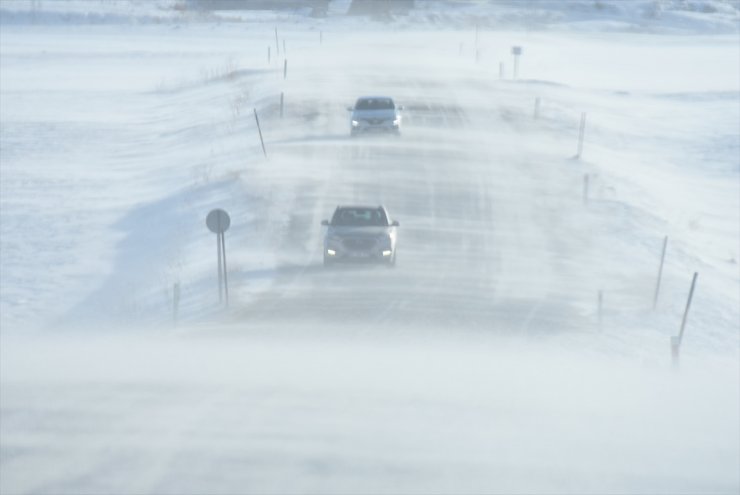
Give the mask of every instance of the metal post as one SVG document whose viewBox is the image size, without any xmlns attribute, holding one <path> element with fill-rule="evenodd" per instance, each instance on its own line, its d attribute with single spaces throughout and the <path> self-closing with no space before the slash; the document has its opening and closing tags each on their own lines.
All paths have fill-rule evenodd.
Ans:
<svg viewBox="0 0 740 495">
<path fill-rule="evenodd" d="M 540 104 L 540 99 L 538 96 L 535 100 L 534 109 L 534 119 L 537 120 L 539 116 Z"/>
<path fill-rule="evenodd" d="M 280 99 L 280 117 L 283 118 L 284 114 L 284 92 L 281 92 Z"/>
<path fill-rule="evenodd" d="M 284 79 L 288 78 L 287 77 L 287 59 L 285 59 L 284 62 Z"/>
<path fill-rule="evenodd" d="M 264 156 L 267 157 L 266 150 L 263 139 L 262 135 L 259 121 L 257 113 L 255 107 L 254 112 L 255 118 L 262 147 Z"/>
<path fill-rule="evenodd" d="M 217 266 L 218 272 L 218 284 L 219 298 L 219 302 L 223 302 L 223 296 L 222 289 L 223 285 L 222 272 L 222 259 L 221 254 L 220 235 L 222 234 L 217 234 L 217 248 L 218 268 Z M 219 229 L 221 223 L 219 220 Z"/>
<path fill-rule="evenodd" d="M 586 118 L 586 114 L 584 111 L 581 115 L 578 148 L 578 152 L 576 156 L 579 160 L 582 154 L 584 137 L 585 132 Z"/>
<path fill-rule="evenodd" d="M 662 274 L 664 263 L 668 240 L 668 236 L 665 236 L 664 239 L 661 258 L 659 268 L 653 304 L 653 310 L 656 310 L 661 284 Z"/>
<path fill-rule="evenodd" d="M 220 237 L 221 247 L 223 255 L 223 278 L 224 282 L 225 300 L 227 309 L 229 305 L 229 295 L 228 288 L 227 269 L 226 259 L 225 240 L 225 234 L 221 232 Z"/>
</svg>

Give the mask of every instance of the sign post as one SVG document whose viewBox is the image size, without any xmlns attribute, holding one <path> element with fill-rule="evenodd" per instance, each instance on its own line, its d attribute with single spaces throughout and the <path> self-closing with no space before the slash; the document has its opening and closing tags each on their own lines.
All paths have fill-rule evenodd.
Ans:
<svg viewBox="0 0 740 495">
<path fill-rule="evenodd" d="M 228 307 L 229 301 L 226 258 L 225 241 L 224 233 L 230 227 L 230 217 L 223 209 L 214 209 L 207 215 L 206 222 L 208 229 L 217 234 L 218 285 L 219 295 L 219 302 L 223 302 L 225 294 L 226 307 Z"/>
</svg>

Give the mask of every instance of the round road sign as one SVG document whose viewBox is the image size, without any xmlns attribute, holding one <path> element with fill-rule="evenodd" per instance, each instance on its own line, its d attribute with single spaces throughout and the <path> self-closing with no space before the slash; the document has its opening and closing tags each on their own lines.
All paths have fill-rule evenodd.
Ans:
<svg viewBox="0 0 740 495">
<path fill-rule="evenodd" d="M 223 233 L 229 228 L 230 224 L 230 217 L 224 210 L 220 209 L 214 209 L 207 215 L 206 222 L 208 228 L 213 232 L 219 234 Z"/>
</svg>

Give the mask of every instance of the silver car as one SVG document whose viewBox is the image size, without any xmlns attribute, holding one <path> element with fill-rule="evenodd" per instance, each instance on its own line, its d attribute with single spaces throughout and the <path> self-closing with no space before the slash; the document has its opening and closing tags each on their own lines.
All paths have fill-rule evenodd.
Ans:
<svg viewBox="0 0 740 495">
<path fill-rule="evenodd" d="M 359 134 L 375 132 L 391 133 L 396 135 L 400 135 L 401 122 L 402 118 L 399 110 L 404 110 L 402 106 L 396 107 L 392 98 L 380 96 L 368 96 L 359 98 L 353 107 L 348 107 L 348 111 L 351 111 L 350 124 L 350 135 L 355 136 Z"/>
<path fill-rule="evenodd" d="M 333 215 L 331 221 L 323 220 L 322 225 L 328 226 L 324 240 L 323 258 L 325 267 L 339 261 L 380 262 L 391 266 L 395 266 L 396 256 L 397 230 L 400 224 L 396 221 L 390 221 L 387 211 L 383 206 L 374 207 L 370 206 L 338 206 Z"/>
</svg>

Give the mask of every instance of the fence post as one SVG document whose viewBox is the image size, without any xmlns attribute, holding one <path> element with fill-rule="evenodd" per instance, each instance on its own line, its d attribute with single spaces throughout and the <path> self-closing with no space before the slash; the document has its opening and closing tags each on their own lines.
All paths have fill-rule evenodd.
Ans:
<svg viewBox="0 0 740 495">
<path fill-rule="evenodd" d="M 656 310 L 661 284 L 662 274 L 666 252 L 668 240 L 668 236 L 665 236 L 664 239 L 658 273 L 656 286 L 654 296 L 653 306 L 653 310 Z"/>
</svg>

